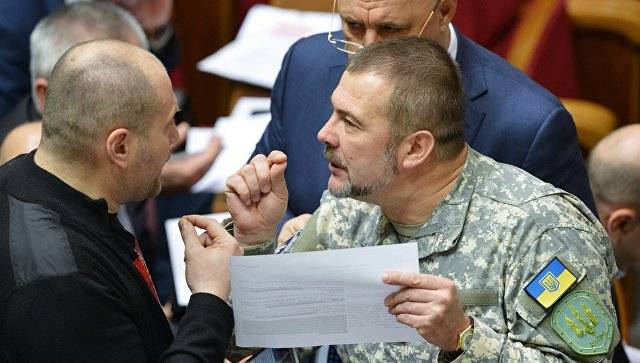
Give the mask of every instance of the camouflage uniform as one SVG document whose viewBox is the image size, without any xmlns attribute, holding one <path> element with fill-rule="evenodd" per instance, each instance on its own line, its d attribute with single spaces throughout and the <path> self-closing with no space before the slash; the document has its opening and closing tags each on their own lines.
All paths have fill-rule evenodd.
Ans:
<svg viewBox="0 0 640 363">
<path fill-rule="evenodd" d="M 563 360 L 600 361 L 610 353 L 619 340 L 614 309 L 610 295 L 610 279 L 616 271 L 611 245 L 605 232 L 592 213 L 576 198 L 514 167 L 498 163 L 470 149 L 467 160 L 456 187 L 437 207 L 430 218 L 411 241 L 418 243 L 420 272 L 449 278 L 457 285 L 465 312 L 474 318 L 474 333 L 468 349 L 455 361 L 548 361 Z M 523 289 L 556 256 L 578 279 L 570 291 L 587 290 L 600 301 L 613 327 L 610 334 L 611 344 L 599 355 L 586 356 L 576 353 L 552 328 L 551 317 L 553 306 L 546 310 Z M 348 198 L 338 199 L 325 192 L 320 206 L 292 248 L 292 252 L 344 248 L 403 243 L 379 207 Z M 419 343 L 390 343 L 345 345 L 336 347 L 343 360 L 355 362 L 416 361 L 438 361 L 439 348 L 426 342 Z"/>
</svg>

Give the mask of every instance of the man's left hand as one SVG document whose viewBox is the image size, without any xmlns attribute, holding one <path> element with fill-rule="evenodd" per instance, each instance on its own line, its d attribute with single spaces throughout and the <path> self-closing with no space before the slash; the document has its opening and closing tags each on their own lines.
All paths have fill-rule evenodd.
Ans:
<svg viewBox="0 0 640 363">
<path fill-rule="evenodd" d="M 451 280 L 433 275 L 399 272 L 387 272 L 383 277 L 383 281 L 388 284 L 402 286 L 400 290 L 389 295 L 384 302 L 391 314 L 396 315 L 397 321 L 417 329 L 418 333 L 427 341 L 439 347 L 445 352 L 453 352 L 457 349 L 458 334 L 471 324 L 469 317 L 465 314 L 460 303 L 456 286 Z"/>
<path fill-rule="evenodd" d="M 179 160 L 171 160 L 166 163 L 162 170 L 161 177 L 163 187 L 163 191 L 173 192 L 174 191 L 183 191 L 188 190 L 205 175 L 212 165 L 222 148 L 221 140 L 217 137 L 213 137 L 205 150 L 199 153 L 191 155 Z"/>
</svg>

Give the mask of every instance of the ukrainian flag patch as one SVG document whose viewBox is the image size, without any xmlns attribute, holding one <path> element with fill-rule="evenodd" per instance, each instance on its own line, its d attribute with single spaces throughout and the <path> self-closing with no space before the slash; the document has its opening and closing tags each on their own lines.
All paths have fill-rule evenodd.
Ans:
<svg viewBox="0 0 640 363">
<path fill-rule="evenodd" d="M 525 289 L 530 296 L 546 309 L 552 306 L 577 280 L 576 278 L 557 257 L 554 257 L 540 273 L 529 283 Z"/>
</svg>

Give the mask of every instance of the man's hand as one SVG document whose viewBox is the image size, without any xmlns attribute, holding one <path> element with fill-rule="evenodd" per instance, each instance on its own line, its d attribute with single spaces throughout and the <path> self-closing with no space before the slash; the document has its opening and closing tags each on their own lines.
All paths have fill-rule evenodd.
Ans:
<svg viewBox="0 0 640 363">
<path fill-rule="evenodd" d="M 308 222 L 312 215 L 310 214 L 303 214 L 290 219 L 283 224 L 281 231 L 277 239 L 277 243 L 278 247 L 279 247 L 292 237 L 296 232 L 304 228 Z"/>
<path fill-rule="evenodd" d="M 166 163 L 162 170 L 161 179 L 164 191 L 182 191 L 190 188 L 204 176 L 214 162 L 222 147 L 220 139 L 213 136 L 207 149 L 202 152 L 177 160 L 172 160 Z"/>
<path fill-rule="evenodd" d="M 456 286 L 451 280 L 433 275 L 397 272 L 387 272 L 383 277 L 383 281 L 388 284 L 402 286 L 400 290 L 389 295 L 384 302 L 391 314 L 396 315 L 397 321 L 417 329 L 418 333 L 427 341 L 439 347 L 444 351 L 449 352 L 455 351 L 457 347 L 458 334 L 471 324 L 469 317 L 463 311 L 459 300 Z"/>
<path fill-rule="evenodd" d="M 185 246 L 186 279 L 189 287 L 193 293 L 203 292 L 213 294 L 224 300 L 228 299 L 229 291 L 229 261 L 231 256 L 243 255 L 243 250 L 235 239 L 219 224 L 215 221 L 198 215 L 191 215 L 180 218 L 179 227 Z M 206 231 L 198 236 L 195 227 L 202 228 Z"/>
<path fill-rule="evenodd" d="M 226 200 L 228 209 L 234 221 L 234 236 L 242 243 L 248 245 L 254 245 L 275 237 L 275 227 L 286 211 L 288 196 L 288 192 L 284 177 L 284 173 L 287 163 L 287 158 L 285 154 L 279 151 L 272 151 L 268 157 L 260 154 L 255 156 L 250 163 L 241 168 L 238 172 L 228 178 L 226 182 L 225 191 Z"/>
</svg>

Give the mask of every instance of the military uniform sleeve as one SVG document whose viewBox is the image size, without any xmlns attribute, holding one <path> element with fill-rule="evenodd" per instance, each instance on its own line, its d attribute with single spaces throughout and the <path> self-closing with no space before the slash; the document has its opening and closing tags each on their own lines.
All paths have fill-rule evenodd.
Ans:
<svg viewBox="0 0 640 363">
<path fill-rule="evenodd" d="M 610 293 L 610 279 L 615 269 L 613 261 L 608 258 L 608 240 L 600 229 L 586 229 L 557 227 L 543 232 L 533 239 L 524 239 L 514 249 L 504 280 L 503 306 L 507 320 L 507 331 L 495 331 L 478 316 L 475 321 L 474 332 L 468 348 L 458 360 L 488 361 L 577 361 L 596 362 L 604 360 L 611 354 L 619 339 L 615 312 Z"/>
</svg>

